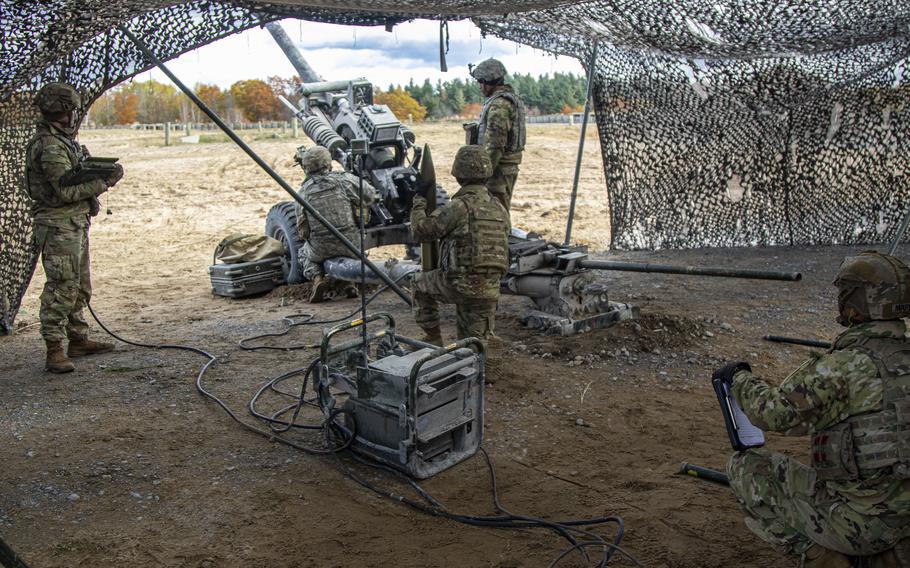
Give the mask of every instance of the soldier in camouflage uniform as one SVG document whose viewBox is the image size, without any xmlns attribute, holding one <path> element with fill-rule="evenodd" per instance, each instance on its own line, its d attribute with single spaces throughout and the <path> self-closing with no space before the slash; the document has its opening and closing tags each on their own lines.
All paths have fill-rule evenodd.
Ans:
<svg viewBox="0 0 910 568">
<path fill-rule="evenodd" d="M 497 200 L 491 197 L 483 183 L 493 173 L 488 154 L 481 145 L 461 146 L 455 157 L 451 172 L 461 187 L 448 204 L 426 214 L 426 198 L 415 196 L 411 216 L 411 230 L 416 242 L 440 241 L 440 268 L 416 274 L 413 286 L 416 322 L 425 332 L 427 342 L 442 345 L 438 303 L 456 304 L 458 338 L 474 337 L 484 340 L 493 336 L 496 306 L 500 291 L 500 280 L 508 268 L 508 213 Z"/>
<path fill-rule="evenodd" d="M 480 114 L 477 144 L 484 146 L 488 153 L 493 167 L 493 174 L 487 182 L 488 191 L 501 202 L 508 212 L 518 174 L 526 139 L 526 111 L 523 103 L 510 85 L 504 83 L 506 70 L 501 62 L 491 58 L 482 62 L 472 69 L 471 74 L 478 83 L 483 94 L 487 97 Z"/>
<path fill-rule="evenodd" d="M 301 161 L 307 176 L 299 192 L 301 198 L 313 207 L 349 240 L 356 243 L 359 237 L 359 178 L 346 172 L 332 172 L 332 161 L 328 150 L 320 146 L 315 146 L 306 151 Z M 304 276 L 312 283 L 310 302 L 316 303 L 324 301 L 328 292 L 334 288 L 335 283 L 324 275 L 322 262 L 333 257 L 355 257 L 351 252 L 301 206 L 297 204 L 297 230 L 304 244 L 299 250 L 298 256 Z M 363 185 L 363 204 L 365 211 L 377 197 L 376 189 L 364 180 Z M 349 296 L 356 295 L 356 289 L 350 286 L 345 289 Z"/>
<path fill-rule="evenodd" d="M 834 340 L 832 349 L 807 361 L 775 388 L 753 375 L 747 363 L 731 363 L 715 374 L 731 383 L 731 391 L 755 426 L 790 435 L 812 435 L 811 462 L 808 466 L 781 454 L 755 449 L 733 454 L 727 468 L 731 486 L 746 514 L 747 527 L 781 551 L 803 555 L 804 566 L 850 567 L 852 558 L 855 566 L 910 566 L 910 547 L 899 542 L 910 534 L 910 337 L 904 318 L 910 315 L 910 270 L 896 258 L 869 251 L 844 260 L 835 283 L 839 289 L 839 322 L 849 328 Z"/>
<path fill-rule="evenodd" d="M 98 214 L 100 206 L 97 198 L 120 180 L 124 172 L 120 166 L 107 180 L 97 179 L 76 185 L 61 186 L 61 178 L 78 164 L 87 151 L 74 140 L 78 123 L 75 112 L 81 105 L 80 97 L 72 87 L 63 83 L 50 83 L 39 89 L 34 102 L 43 116 L 26 150 L 26 188 L 32 200 L 35 240 L 40 253 L 47 280 L 40 298 L 41 302 L 40 312 L 41 332 L 47 347 L 46 370 L 56 373 L 72 372 L 75 367 L 69 358 L 111 351 L 114 345 L 88 339 L 89 328 L 82 311 L 91 298 L 90 263 L 88 234 L 91 216 Z M 69 341 L 65 354 L 62 343 L 67 337 Z"/>
</svg>

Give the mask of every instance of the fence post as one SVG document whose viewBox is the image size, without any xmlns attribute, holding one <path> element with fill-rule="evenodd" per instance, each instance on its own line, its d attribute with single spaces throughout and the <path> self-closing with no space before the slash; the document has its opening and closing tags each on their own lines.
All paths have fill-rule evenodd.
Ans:
<svg viewBox="0 0 910 568">
<path fill-rule="evenodd" d="M 297 139 L 299 135 L 299 127 L 298 118 L 295 116 L 292 120 L 292 134 L 294 139 Z"/>
<path fill-rule="evenodd" d="M 164 143 L 165 147 L 170 145 L 170 141 L 171 123 L 170 122 L 166 122 L 164 128 Z"/>
</svg>

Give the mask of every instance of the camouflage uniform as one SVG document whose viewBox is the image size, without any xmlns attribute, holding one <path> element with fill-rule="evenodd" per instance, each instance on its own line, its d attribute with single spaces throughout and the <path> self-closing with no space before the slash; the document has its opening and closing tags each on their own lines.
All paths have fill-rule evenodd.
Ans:
<svg viewBox="0 0 910 568">
<path fill-rule="evenodd" d="M 450 203 L 433 211 L 431 215 L 426 214 L 426 199 L 415 196 L 411 216 L 411 230 L 417 242 L 427 242 L 440 238 L 440 268 L 416 274 L 413 286 L 416 323 L 428 333 L 439 328 L 438 303 L 456 304 L 457 330 L 458 338 L 475 337 L 485 340 L 493 335 L 495 324 L 495 313 L 500 291 L 500 279 L 507 270 L 508 246 L 507 239 L 508 215 L 499 202 L 491 197 L 483 184 L 464 185 L 452 198 Z"/>
<path fill-rule="evenodd" d="M 488 152 L 493 166 L 493 176 L 486 182 L 490 193 L 500 201 L 508 212 L 518 174 L 526 139 L 525 110 L 523 103 L 510 85 L 502 85 L 484 102 L 479 121 L 478 144 L 483 145 Z"/>
<path fill-rule="evenodd" d="M 46 341 L 61 341 L 66 337 L 73 339 L 85 339 L 89 329 L 82 310 L 91 298 L 88 233 L 91 215 L 97 214 L 98 208 L 97 196 L 108 190 L 108 184 L 102 180 L 94 180 L 65 188 L 60 185 L 60 178 L 77 164 L 83 155 L 83 148 L 76 143 L 72 134 L 43 119 L 38 124 L 36 133 L 29 143 L 26 155 L 27 189 L 33 201 L 32 208 L 36 244 L 41 253 L 43 267 L 47 278 L 41 298 L 40 318 L 42 335 Z"/>
<path fill-rule="evenodd" d="M 794 435 L 813 435 L 811 467 L 780 454 L 754 449 L 734 454 L 727 465 L 731 486 L 747 515 L 746 524 L 754 533 L 784 552 L 804 553 L 814 544 L 852 556 L 868 556 L 886 551 L 910 534 L 910 480 L 906 474 L 906 456 L 888 449 L 893 441 L 897 448 L 908 441 L 899 431 L 903 426 L 900 406 L 910 404 L 902 393 L 910 391 L 910 341 L 904 321 L 870 321 L 853 326 L 836 339 L 831 350 L 806 362 L 775 389 L 743 369 L 733 377 L 732 393 L 752 422 L 762 429 Z"/>
<path fill-rule="evenodd" d="M 359 178 L 348 173 L 325 171 L 309 175 L 303 184 L 299 193 L 302 199 L 312 206 L 349 240 L 357 244 L 359 237 Z M 301 238 L 306 241 L 299 251 L 298 256 L 304 276 L 310 281 L 324 274 L 322 266 L 324 260 L 334 257 L 354 257 L 350 250 L 340 242 L 320 223 L 310 216 L 302 206 L 297 203 L 297 228 Z M 363 181 L 364 212 L 376 200 L 376 190 L 372 185 Z"/>
</svg>

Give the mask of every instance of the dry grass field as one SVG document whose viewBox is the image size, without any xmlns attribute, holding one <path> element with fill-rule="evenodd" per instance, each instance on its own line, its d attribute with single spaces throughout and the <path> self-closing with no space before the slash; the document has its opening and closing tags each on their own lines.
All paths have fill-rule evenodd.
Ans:
<svg viewBox="0 0 910 568">
<path fill-rule="evenodd" d="M 23 302 L 14 335 L 0 339 L 0 421 L 3 463 L 0 469 L 0 534 L 34 566 L 305 567 L 546 567 L 565 545 L 550 532 L 480 529 L 421 514 L 369 492 L 342 476 L 330 458 L 307 455 L 247 432 L 193 388 L 202 358 L 186 353 L 119 345 L 115 353 L 79 360 L 76 373 L 54 377 L 43 372 L 43 351 L 36 318 L 43 275 L 39 269 Z M 502 372 L 487 388 L 485 446 L 495 464 L 502 503 L 516 513 L 563 519 L 616 514 L 626 519 L 623 547 L 644 566 L 666 568 L 796 566 L 749 534 L 728 488 L 675 474 L 682 460 L 722 470 L 730 452 L 708 377 L 725 360 L 749 360 L 758 373 L 779 381 L 807 355 L 807 349 L 763 343 L 765 332 L 824 339 L 837 333 L 831 280 L 845 247 L 603 253 L 610 259 L 801 270 L 805 280 L 793 283 L 604 272 L 612 297 L 641 307 L 642 319 L 567 339 L 540 336 L 518 324 L 526 299 L 504 297 L 496 325 L 502 340 L 490 353 Z M 97 155 L 120 155 L 127 177 L 103 198 L 104 211 L 91 227 L 95 309 L 113 329 L 134 340 L 195 345 L 219 357 L 204 384 L 250 422 L 245 406 L 256 389 L 271 377 L 308 364 L 316 350 L 245 352 L 236 345 L 243 337 L 282 329 L 280 318 L 305 311 L 324 318 L 344 316 L 360 304 L 352 299 L 312 307 L 290 286 L 257 298 L 233 300 L 211 296 L 207 272 L 216 242 L 232 232 L 261 233 L 268 208 L 286 197 L 240 150 L 215 135 L 203 144 L 163 146 L 162 133 L 113 130 L 83 132 L 82 141 Z M 562 241 L 578 136 L 578 127 L 540 125 L 529 128 L 529 145 L 514 197 L 513 223 Z M 609 246 L 609 213 L 596 133 L 591 129 L 584 163 L 575 236 L 600 252 Z M 453 511 L 492 515 L 489 478 L 479 456 L 427 481 L 424 486 Z M 443 186 L 455 188 L 447 172 L 463 133 L 458 123 L 414 125 L 418 140 L 431 143 Z M 295 187 L 304 177 L 291 159 L 298 140 L 252 135 L 252 146 Z M 405 304 L 386 292 L 370 308 L 392 312 L 404 334 L 417 334 Z M 808 441 L 770 436 L 769 447 L 805 457 Z M 315 342 L 322 332 L 318 326 L 297 328 L 274 344 Z M 374 483 L 405 491 L 399 484 L 367 470 Z M 558 566 L 586 566 L 578 555 L 570 555 Z M 452 312 L 443 321 L 450 338 L 455 333 Z M 633 565 L 617 556 L 610 565 Z"/>
</svg>

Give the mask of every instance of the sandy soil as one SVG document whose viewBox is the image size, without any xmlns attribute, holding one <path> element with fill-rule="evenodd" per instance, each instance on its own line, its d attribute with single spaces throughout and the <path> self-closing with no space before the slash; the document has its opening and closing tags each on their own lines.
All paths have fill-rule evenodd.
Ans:
<svg viewBox="0 0 910 568">
<path fill-rule="evenodd" d="M 0 472 L 0 534 L 35 566 L 404 566 L 546 566 L 564 546 L 552 533 L 474 528 L 427 516 L 382 499 L 341 476 L 330 458 L 309 456 L 244 431 L 217 406 L 197 394 L 192 382 L 203 359 L 192 354 L 120 345 L 113 354 L 78 360 L 77 373 L 62 377 L 45 374 L 36 317 L 42 275 L 39 268 L 19 315 L 17 333 L 0 341 L 0 428 L 3 462 Z M 851 248 L 730 249 L 606 254 L 610 258 L 672 263 L 802 270 L 804 282 L 792 283 L 603 272 L 615 299 L 640 305 L 642 319 L 570 339 L 542 338 L 517 323 L 528 301 L 512 297 L 503 299 L 497 328 L 504 341 L 491 352 L 502 376 L 487 388 L 485 444 L 497 469 L 502 502 L 513 511 L 556 519 L 619 514 L 626 522 L 625 548 L 647 567 L 795 566 L 749 534 L 728 488 L 674 474 L 682 461 L 722 469 L 730 452 L 708 377 L 724 360 L 748 360 L 759 373 L 778 381 L 807 355 L 807 349 L 763 343 L 765 332 L 826 339 L 837 333 L 830 282 L 839 261 Z M 335 318 L 356 309 L 357 301 L 340 301 L 313 309 L 288 287 L 259 298 L 232 300 L 211 296 L 206 269 L 217 240 L 234 231 L 261 232 L 267 210 L 282 198 L 282 191 L 235 148 L 225 142 L 163 147 L 160 133 L 86 132 L 81 139 L 98 155 L 121 155 L 127 177 L 103 200 L 106 210 L 92 228 L 95 308 L 110 326 L 130 338 L 151 342 L 194 344 L 219 356 L 219 362 L 206 377 L 206 385 L 249 421 L 244 404 L 267 378 L 307 364 L 316 351 L 247 353 L 236 346 L 242 337 L 281 329 L 280 317 L 304 311 Z M 514 223 L 561 239 L 571 180 L 578 127 L 534 126 L 514 202 Z M 481 458 L 472 459 L 424 483 L 452 511 L 492 514 L 489 481 Z M 600 250 L 608 246 L 609 223 L 596 137 L 591 133 L 582 183 L 576 237 Z M 439 171 L 446 171 L 462 134 L 458 124 L 415 126 L 418 139 L 431 142 Z M 295 186 L 303 176 L 290 159 L 297 142 L 280 138 L 255 140 L 253 146 Z M 394 313 L 404 333 L 417 333 L 403 302 L 386 293 L 371 308 Z M 804 457 L 808 440 L 771 437 L 769 446 Z M 301 327 L 277 342 L 311 343 L 321 335 L 317 327 Z M 376 483 L 405 491 L 394 483 L 366 471 Z M 560 566 L 583 566 L 575 556 Z M 450 337 L 454 326 L 450 312 L 445 321 Z"/>
</svg>

